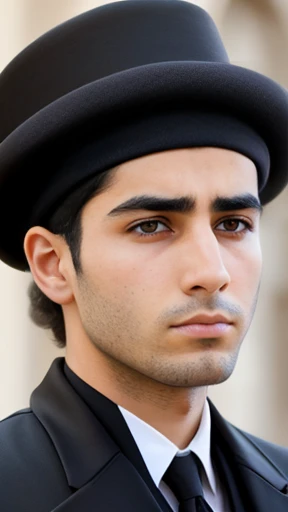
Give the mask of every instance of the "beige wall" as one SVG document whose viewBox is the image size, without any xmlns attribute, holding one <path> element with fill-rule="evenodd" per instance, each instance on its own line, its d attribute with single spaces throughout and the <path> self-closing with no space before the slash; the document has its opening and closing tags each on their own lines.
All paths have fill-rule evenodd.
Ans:
<svg viewBox="0 0 288 512">
<path fill-rule="evenodd" d="M 288 405 L 287 401 L 288 381 L 288 275 L 286 266 L 288 261 L 288 211 L 287 206 L 288 192 L 286 191 L 266 209 L 262 221 L 262 240 L 264 260 L 263 278 L 258 307 L 250 332 L 243 345 L 235 372 L 228 382 L 210 389 L 210 395 L 220 410 L 230 421 L 257 435 L 288 446 Z M 0 417 L 4 417 L 15 410 L 28 405 L 30 392 L 40 382 L 54 357 L 62 356 L 65 352 L 55 348 L 44 332 L 32 325 L 27 314 L 28 306 L 26 291 L 30 276 L 13 270 L 0 263 L 0 384 L 1 388 L 0 403 Z M 194 2 L 208 10 L 216 21 L 233 62 L 267 74 L 287 87 L 288 81 L 287 50 L 288 2 L 281 0 L 200 0 Z M 91 0 L 8 0 L 0 0 L 0 31 L 1 37 L 0 70 L 24 47 L 48 29 L 77 14 L 104 3 Z"/>
</svg>

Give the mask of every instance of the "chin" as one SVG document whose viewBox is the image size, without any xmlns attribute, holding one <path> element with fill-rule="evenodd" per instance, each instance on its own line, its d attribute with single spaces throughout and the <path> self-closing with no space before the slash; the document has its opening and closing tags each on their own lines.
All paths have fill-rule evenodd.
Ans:
<svg viewBox="0 0 288 512">
<path fill-rule="evenodd" d="M 163 384 L 174 387 L 198 387 L 209 386 L 222 383 L 230 377 L 235 367 L 237 359 L 237 355 L 233 354 L 226 355 L 213 353 L 203 355 L 202 353 L 199 357 L 195 357 L 190 362 L 187 356 L 185 361 L 175 361 L 171 364 L 163 365 L 160 370 L 159 366 L 157 371 L 154 379 Z M 166 368 L 165 374 L 163 371 L 165 366 Z"/>
</svg>

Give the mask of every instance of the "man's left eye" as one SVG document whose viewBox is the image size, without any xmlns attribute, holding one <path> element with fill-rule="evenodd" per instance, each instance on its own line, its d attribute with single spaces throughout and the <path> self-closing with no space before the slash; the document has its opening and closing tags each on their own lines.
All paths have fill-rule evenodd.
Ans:
<svg viewBox="0 0 288 512">
<path fill-rule="evenodd" d="M 245 231 L 251 227 L 249 223 L 241 219 L 228 219 L 221 222 L 221 223 L 217 225 L 217 229 L 221 231 L 230 232 L 236 233 Z M 221 229 L 220 226 L 224 226 Z"/>
</svg>

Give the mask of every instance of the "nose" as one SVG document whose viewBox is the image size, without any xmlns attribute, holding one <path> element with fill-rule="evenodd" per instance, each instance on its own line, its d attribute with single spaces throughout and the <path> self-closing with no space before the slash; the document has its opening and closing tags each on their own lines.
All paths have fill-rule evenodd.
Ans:
<svg viewBox="0 0 288 512">
<path fill-rule="evenodd" d="M 181 269 L 181 288 L 183 292 L 189 295 L 197 290 L 202 291 L 208 294 L 213 294 L 217 292 L 226 290 L 231 280 L 230 276 L 224 264 L 223 257 L 223 252 L 225 249 L 221 248 L 217 239 L 211 228 L 204 233 L 193 233 L 185 240 L 185 247 L 182 247 L 181 255 L 185 255 L 181 259 L 183 266 Z"/>
</svg>

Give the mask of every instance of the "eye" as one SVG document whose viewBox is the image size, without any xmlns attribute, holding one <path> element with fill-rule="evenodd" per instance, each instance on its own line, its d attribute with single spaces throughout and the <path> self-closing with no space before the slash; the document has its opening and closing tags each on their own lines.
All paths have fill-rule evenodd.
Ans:
<svg viewBox="0 0 288 512">
<path fill-rule="evenodd" d="M 217 225 L 217 229 L 220 231 L 233 233 L 237 234 L 238 233 L 243 233 L 247 231 L 248 230 L 252 230 L 252 227 L 249 222 L 242 219 L 236 218 L 230 218 L 223 221 L 219 224 Z M 224 226 L 221 229 L 220 226 Z"/>
<path fill-rule="evenodd" d="M 141 236 L 147 236 L 156 235 L 162 232 L 168 231 L 167 230 L 167 226 L 163 223 L 157 220 L 151 219 L 153 220 L 147 220 L 136 225 L 132 227 L 129 231 L 134 232 Z"/>
</svg>

